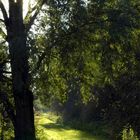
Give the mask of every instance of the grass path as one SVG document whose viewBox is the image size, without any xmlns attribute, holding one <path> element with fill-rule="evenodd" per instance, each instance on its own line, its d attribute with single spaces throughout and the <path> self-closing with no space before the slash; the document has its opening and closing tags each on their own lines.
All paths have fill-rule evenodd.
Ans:
<svg viewBox="0 0 140 140">
<path fill-rule="evenodd" d="M 56 122 L 49 119 L 46 114 L 44 114 L 40 116 L 36 116 L 35 120 L 36 122 L 36 127 L 38 135 L 39 140 L 108 140 L 100 136 L 93 136 L 92 134 L 78 130 L 72 129 L 66 126 L 61 125 L 56 123 Z"/>
</svg>

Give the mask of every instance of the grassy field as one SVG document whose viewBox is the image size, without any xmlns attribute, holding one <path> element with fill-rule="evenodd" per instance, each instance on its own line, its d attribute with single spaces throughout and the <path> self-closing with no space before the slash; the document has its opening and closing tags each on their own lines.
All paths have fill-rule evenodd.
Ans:
<svg viewBox="0 0 140 140">
<path fill-rule="evenodd" d="M 46 114 L 41 114 L 43 115 L 39 115 L 35 117 L 36 125 L 37 134 L 38 140 L 107 140 L 107 139 L 101 136 L 95 136 L 89 133 L 82 131 L 70 128 L 71 127 L 65 126 L 56 122 L 54 117 L 52 114 L 52 118 Z"/>
<path fill-rule="evenodd" d="M 108 127 L 104 127 L 105 125 L 96 124 L 92 125 L 92 131 L 89 131 L 88 126 L 84 125 L 84 126 L 86 129 L 77 130 L 79 129 L 73 129 L 78 127 L 74 127 L 71 125 L 64 125 L 59 117 L 55 115 L 51 112 L 51 113 L 44 114 L 46 113 L 35 114 L 35 122 L 36 130 L 37 140 L 110 140 L 107 137 L 106 133 L 103 133 L 107 130 L 106 128 Z M 122 131 L 122 140 L 139 140 L 132 128 L 127 128 Z M 12 140 L 14 136 L 13 129 L 9 124 L 9 129 L 5 129 L 3 134 L 4 138 L 4 140 Z M 77 128 L 82 128 L 82 126 L 81 126 Z M 0 129 L 0 134 L 1 132 L 1 127 Z M 75 122 L 74 125 L 76 124 Z M 1 135 L 0 138 L 1 140 Z M 6 128 L 8 128 L 7 126 Z M 85 130 L 87 131 L 83 131 Z M 90 132 L 92 133 L 89 133 Z"/>
</svg>

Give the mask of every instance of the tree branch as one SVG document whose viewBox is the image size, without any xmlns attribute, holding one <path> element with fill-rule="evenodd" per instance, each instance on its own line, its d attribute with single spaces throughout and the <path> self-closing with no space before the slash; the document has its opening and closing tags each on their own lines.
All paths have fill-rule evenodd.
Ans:
<svg viewBox="0 0 140 140">
<path fill-rule="evenodd" d="M 5 25 L 7 26 L 7 22 L 8 24 L 7 20 L 8 22 L 8 16 L 5 8 L 1 0 L 0 1 L 0 9 L 1 9 L 4 20 Z"/>
<path fill-rule="evenodd" d="M 5 39 L 7 35 L 5 33 L 1 27 L 0 29 L 0 35 Z"/>
<path fill-rule="evenodd" d="M 3 71 L 5 70 L 1 71 L 5 74 L 12 74 L 12 72 L 8 71 Z"/>
<path fill-rule="evenodd" d="M 38 69 L 39 71 L 40 65 L 41 67 L 42 62 L 46 56 L 47 54 L 51 55 L 51 48 L 53 47 L 48 47 L 50 48 L 47 48 L 43 51 L 45 52 L 42 52 L 40 56 L 39 55 L 38 60 L 35 67 L 32 71 L 31 74 L 35 74 Z M 48 51 L 48 49 L 49 49 L 49 50 Z"/>
<path fill-rule="evenodd" d="M 29 6 L 28 7 L 28 11 L 25 17 L 24 22 L 26 23 L 29 19 L 30 18 L 31 18 L 32 13 L 36 10 L 38 3 L 32 8 Z"/>
<path fill-rule="evenodd" d="M 26 21 L 27 20 L 29 19 L 30 20 L 26 23 L 25 24 L 26 28 L 26 33 L 29 31 L 35 20 L 41 9 L 45 2 L 45 0 L 39 0 L 37 4 L 30 10 L 28 12 L 25 18 L 25 19 L 25 23 Z M 34 11 L 34 15 L 33 13 Z"/>
<path fill-rule="evenodd" d="M 70 31 L 67 31 L 69 32 L 63 34 L 62 36 L 58 38 L 53 42 L 49 48 L 51 50 L 56 44 L 60 43 L 64 40 L 66 39 L 64 38 L 67 38 L 72 35 L 76 33 L 78 30 L 83 28 L 87 25 L 97 24 L 100 22 L 96 21 L 90 21 L 86 22 L 82 24 L 75 28 L 70 29 Z M 37 61 L 35 69 L 32 69 L 34 70 L 30 73 L 34 74 L 37 70 L 39 70 L 40 67 L 43 60 L 45 59 L 46 55 L 50 54 L 48 52 L 48 48 L 46 48 L 41 54 L 38 58 L 38 61 Z M 107 20 L 103 20 L 102 22 L 107 22 Z"/>
<path fill-rule="evenodd" d="M 3 22 L 4 24 L 4 20 L 2 19 L 0 19 L 0 22 Z"/>
<path fill-rule="evenodd" d="M 4 41 L 0 42 L 0 45 L 2 45 L 6 43 L 5 39 Z"/>
</svg>

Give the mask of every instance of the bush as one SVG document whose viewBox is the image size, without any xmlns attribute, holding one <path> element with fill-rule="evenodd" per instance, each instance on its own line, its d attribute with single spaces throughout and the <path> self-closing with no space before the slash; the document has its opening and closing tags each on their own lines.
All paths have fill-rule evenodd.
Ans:
<svg viewBox="0 0 140 140">
<path fill-rule="evenodd" d="M 122 140 L 140 140 L 138 138 L 131 127 L 129 128 L 125 128 L 122 133 Z"/>
</svg>

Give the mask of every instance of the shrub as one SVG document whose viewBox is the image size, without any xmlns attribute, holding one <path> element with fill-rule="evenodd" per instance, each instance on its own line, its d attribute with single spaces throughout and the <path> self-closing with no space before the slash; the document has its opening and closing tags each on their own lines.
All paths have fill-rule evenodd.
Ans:
<svg viewBox="0 0 140 140">
<path fill-rule="evenodd" d="M 138 138 L 131 127 L 127 128 L 124 128 L 123 132 L 122 133 L 122 140 L 140 140 Z"/>
</svg>

